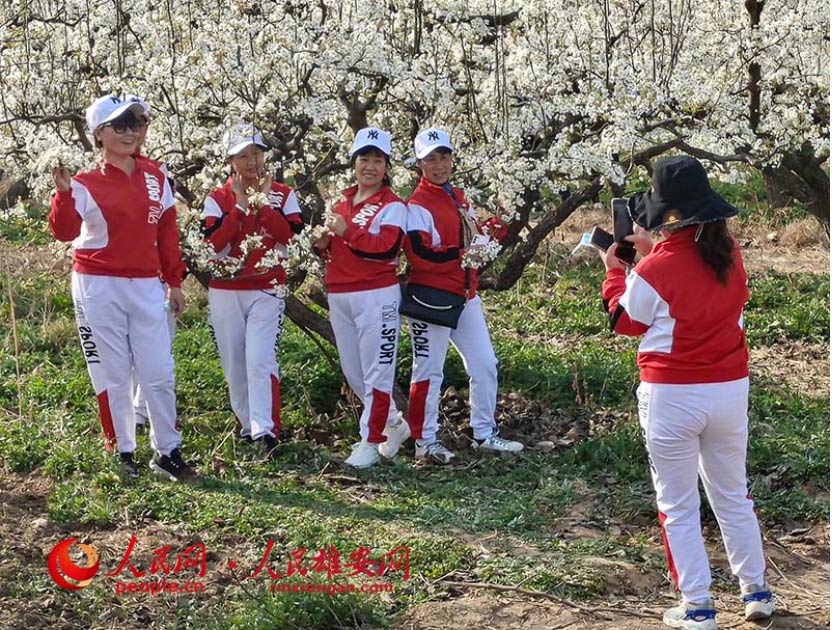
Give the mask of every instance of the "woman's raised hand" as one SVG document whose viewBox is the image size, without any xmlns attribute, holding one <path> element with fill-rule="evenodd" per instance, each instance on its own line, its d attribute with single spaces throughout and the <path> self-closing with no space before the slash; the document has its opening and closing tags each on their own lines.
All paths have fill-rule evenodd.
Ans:
<svg viewBox="0 0 832 630">
<path fill-rule="evenodd" d="M 633 243 L 638 254 L 643 257 L 649 254 L 652 250 L 653 242 L 649 231 L 638 225 L 634 225 L 634 234 L 626 237 L 623 239 Z"/>
<path fill-rule="evenodd" d="M 71 178 L 72 176 L 68 168 L 60 164 L 59 166 L 53 167 L 51 172 L 57 191 L 70 191 Z"/>
<path fill-rule="evenodd" d="M 606 269 L 608 271 L 615 269 L 626 269 L 626 265 L 616 256 L 618 245 L 617 243 L 613 243 L 607 250 L 606 252 L 599 250 L 599 254 Z"/>
<path fill-rule="evenodd" d="M 326 226 L 332 233 L 342 237 L 348 226 L 344 217 L 337 213 L 331 215 L 327 221 Z"/>
<path fill-rule="evenodd" d="M 236 203 L 240 208 L 248 208 L 248 197 L 242 182 L 240 178 L 235 174 L 232 179 L 232 189 L 236 198 Z"/>
<path fill-rule="evenodd" d="M 267 173 L 260 176 L 260 182 L 259 191 L 267 194 L 271 189 L 273 179 L 271 175 Z"/>
</svg>

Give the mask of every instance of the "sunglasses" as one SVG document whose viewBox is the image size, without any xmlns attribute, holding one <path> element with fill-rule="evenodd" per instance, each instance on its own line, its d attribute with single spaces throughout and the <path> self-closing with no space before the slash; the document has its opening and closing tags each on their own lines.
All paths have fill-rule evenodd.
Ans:
<svg viewBox="0 0 832 630">
<path fill-rule="evenodd" d="M 147 122 L 134 118 L 127 120 L 117 120 L 103 124 L 102 127 L 111 127 L 114 132 L 120 135 L 125 133 L 128 128 L 135 133 L 139 132 L 142 128 L 147 126 Z"/>
</svg>

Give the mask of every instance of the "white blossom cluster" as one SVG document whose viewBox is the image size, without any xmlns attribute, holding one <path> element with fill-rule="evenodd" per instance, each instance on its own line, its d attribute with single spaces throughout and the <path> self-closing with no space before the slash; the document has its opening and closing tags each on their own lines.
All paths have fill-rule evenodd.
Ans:
<svg viewBox="0 0 832 630">
<path fill-rule="evenodd" d="M 465 250 L 461 258 L 461 266 L 463 269 L 467 268 L 478 269 L 495 260 L 499 255 L 502 250 L 502 246 L 496 239 L 490 239 L 487 244 L 478 247 Z"/>
<path fill-rule="evenodd" d="M 318 235 L 317 230 L 311 226 L 306 226 L 302 231 L 289 241 L 286 247 L 287 259 L 284 265 L 287 273 L 291 274 L 300 269 L 317 278 L 323 278 L 325 270 L 321 257 L 315 252 L 314 245 Z"/>
</svg>

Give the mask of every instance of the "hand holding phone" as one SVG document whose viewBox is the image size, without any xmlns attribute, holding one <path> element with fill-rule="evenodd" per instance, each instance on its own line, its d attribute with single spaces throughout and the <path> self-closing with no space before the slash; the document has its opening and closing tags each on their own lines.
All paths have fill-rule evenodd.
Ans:
<svg viewBox="0 0 832 630">
<path fill-rule="evenodd" d="M 590 244 L 605 253 L 615 242 L 613 235 L 612 235 L 596 225 L 590 233 Z M 618 243 L 615 252 L 617 258 L 626 264 L 632 266 L 634 263 L 636 251 L 634 247 L 623 247 Z"/>
<path fill-rule="evenodd" d="M 600 227 L 598 226 L 594 226 L 590 233 L 590 237 L 589 244 L 602 251 L 606 252 L 614 242 L 613 236 Z"/>
</svg>

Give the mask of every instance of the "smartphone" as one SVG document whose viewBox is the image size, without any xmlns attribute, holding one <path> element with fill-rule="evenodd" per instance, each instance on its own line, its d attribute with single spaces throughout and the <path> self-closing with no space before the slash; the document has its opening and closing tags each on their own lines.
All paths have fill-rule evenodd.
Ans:
<svg viewBox="0 0 832 630">
<path fill-rule="evenodd" d="M 612 200 L 613 235 L 615 242 L 620 245 L 630 243 L 624 240 L 625 236 L 633 235 L 633 223 L 630 217 L 628 209 L 628 199 L 624 198 L 616 198 Z"/>
<path fill-rule="evenodd" d="M 590 244 L 600 250 L 606 252 L 614 242 L 613 236 L 598 226 L 594 226 L 590 233 Z"/>
<path fill-rule="evenodd" d="M 625 198 L 614 198 L 612 201 L 613 234 L 614 242 L 618 243 L 617 257 L 628 264 L 633 264 L 635 258 L 636 252 L 634 244 L 623 239 L 626 237 L 634 234 L 632 221 L 629 214 L 628 207 L 629 200 Z"/>
<path fill-rule="evenodd" d="M 614 242 L 614 236 L 597 226 L 594 226 L 590 234 L 590 244 L 598 249 L 606 252 Z M 635 260 L 636 248 L 623 248 L 619 244 L 616 256 L 621 260 L 628 265 L 633 265 Z"/>
</svg>

